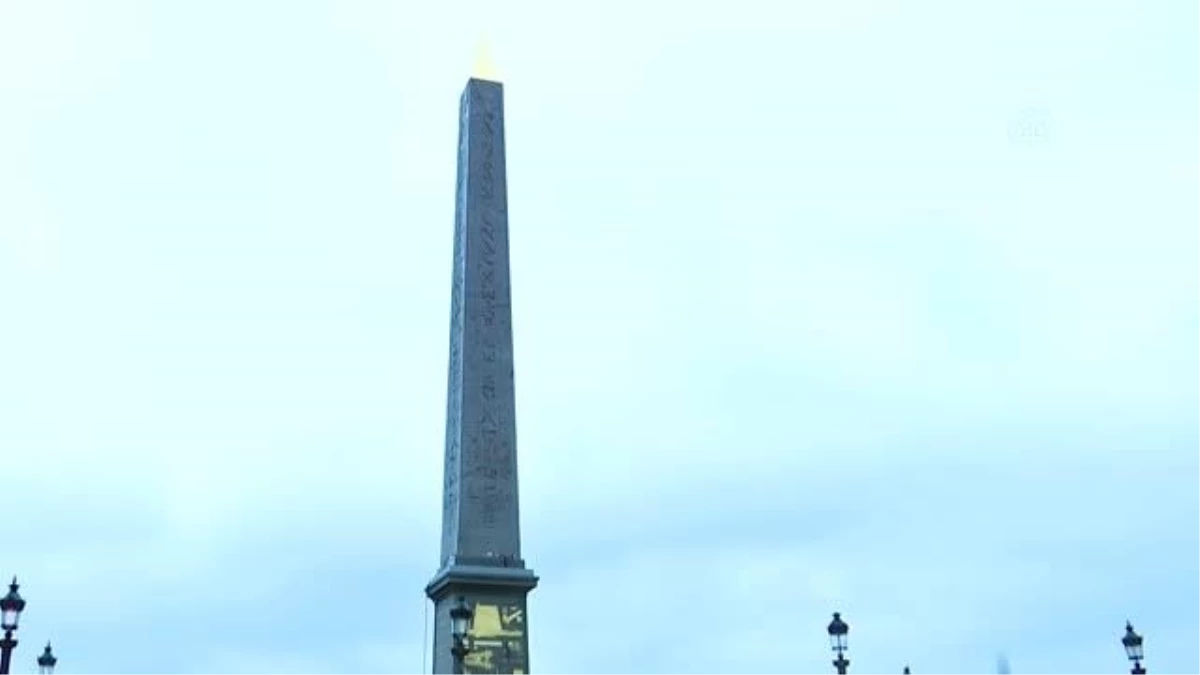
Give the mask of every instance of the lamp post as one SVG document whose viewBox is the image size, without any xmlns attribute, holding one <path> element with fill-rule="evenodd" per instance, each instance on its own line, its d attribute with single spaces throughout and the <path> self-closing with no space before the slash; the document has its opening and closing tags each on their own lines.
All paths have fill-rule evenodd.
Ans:
<svg viewBox="0 0 1200 675">
<path fill-rule="evenodd" d="M 37 659 L 40 675 L 53 675 L 54 669 L 57 663 L 57 659 L 52 652 L 50 643 L 48 641 L 43 652 Z"/>
<path fill-rule="evenodd" d="M 18 627 L 19 617 L 25 606 L 25 602 L 18 593 L 19 586 L 16 577 L 14 576 L 7 595 L 0 599 L 0 627 L 3 631 L 3 637 L 0 641 L 0 675 L 9 675 L 11 659 L 13 649 L 18 645 L 18 641 L 14 638 L 14 634 Z"/>
<path fill-rule="evenodd" d="M 1143 640 L 1142 636 L 1135 632 L 1132 626 L 1131 622 L 1127 621 L 1125 634 L 1121 640 L 1128 658 L 1133 664 L 1131 671 L 1131 675 L 1145 675 L 1146 671 L 1142 665 L 1144 657 L 1143 644 Z"/>
<path fill-rule="evenodd" d="M 468 633 L 473 617 L 473 610 L 467 605 L 464 597 L 458 596 L 455 605 L 449 610 L 450 617 L 452 640 L 451 652 L 453 657 L 453 674 L 460 675 L 464 674 L 465 660 L 470 651 L 469 637 Z"/>
<path fill-rule="evenodd" d="M 832 621 L 828 626 L 827 631 L 830 637 L 832 648 L 838 657 L 832 662 L 837 670 L 838 675 L 846 675 L 848 667 L 850 663 L 844 656 L 845 652 L 848 651 L 847 642 L 847 638 L 849 627 L 841 618 L 840 613 L 834 612 Z"/>
</svg>

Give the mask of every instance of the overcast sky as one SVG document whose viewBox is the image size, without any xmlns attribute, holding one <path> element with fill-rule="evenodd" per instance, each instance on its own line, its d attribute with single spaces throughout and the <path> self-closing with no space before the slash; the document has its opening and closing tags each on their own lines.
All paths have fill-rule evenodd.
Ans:
<svg viewBox="0 0 1200 675">
<path fill-rule="evenodd" d="M 993 672 L 1000 652 L 1017 672 L 1125 672 L 1119 638 L 1127 617 L 1145 636 L 1149 671 L 1198 671 L 1198 489 L 1200 82 L 1197 2 L 873 0 L 565 3 L 513 0 L 485 6 L 394 0 L 206 2 L 2 0 L 0 25 L 0 575 L 20 574 L 27 606 L 13 672 L 31 672 L 44 640 L 53 639 L 63 673 L 420 672 L 426 643 L 424 586 L 438 565 L 458 97 L 484 32 L 505 87 L 524 555 L 543 580 L 529 602 L 533 669 L 542 672 L 829 672 L 826 625 L 836 609 L 849 621 L 852 672 Z"/>
</svg>

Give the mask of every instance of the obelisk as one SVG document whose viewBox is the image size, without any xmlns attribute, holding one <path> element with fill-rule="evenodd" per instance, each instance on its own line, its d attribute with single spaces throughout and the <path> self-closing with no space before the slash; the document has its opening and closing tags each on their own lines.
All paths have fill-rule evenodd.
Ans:
<svg viewBox="0 0 1200 675">
<path fill-rule="evenodd" d="M 451 673 L 455 668 L 450 611 L 461 599 L 474 611 L 466 656 L 460 665 L 467 673 L 529 673 L 526 599 L 538 580 L 521 559 L 515 417 L 514 373 L 502 84 L 489 79 L 471 78 L 461 95 L 453 265 L 441 555 L 440 568 L 425 590 L 434 605 L 433 673 Z"/>
</svg>

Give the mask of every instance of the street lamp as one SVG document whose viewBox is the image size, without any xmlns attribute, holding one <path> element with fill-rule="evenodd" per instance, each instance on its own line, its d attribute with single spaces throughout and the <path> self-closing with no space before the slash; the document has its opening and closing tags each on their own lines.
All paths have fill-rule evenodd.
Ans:
<svg viewBox="0 0 1200 675">
<path fill-rule="evenodd" d="M 43 652 L 37 659 L 40 675 L 53 675 L 54 669 L 57 663 L 57 659 L 52 652 L 50 643 L 48 641 Z"/>
<path fill-rule="evenodd" d="M 19 617 L 24 608 L 26 603 L 19 595 L 19 585 L 15 576 L 14 576 L 9 588 L 9 592 L 4 598 L 0 598 L 0 627 L 6 632 L 15 631 L 18 627 Z"/>
<path fill-rule="evenodd" d="M 25 606 L 25 602 L 18 593 L 19 586 L 16 577 L 14 576 L 7 595 L 0 599 L 0 626 L 3 630 L 3 637 L 0 641 L 0 675 L 8 675 L 10 671 L 10 663 L 13 650 L 19 643 L 13 636 L 18 627 L 19 617 Z"/>
<path fill-rule="evenodd" d="M 464 673 L 464 665 L 465 659 L 470 650 L 469 638 L 468 634 L 473 616 L 473 610 L 467 605 L 464 597 L 458 596 L 456 603 L 450 610 L 451 631 L 453 642 L 451 648 L 454 664 L 453 674 L 460 675 Z"/>
<path fill-rule="evenodd" d="M 1144 658 L 1143 645 L 1143 640 L 1142 636 L 1135 632 L 1131 623 L 1127 621 L 1125 634 L 1121 640 L 1129 660 L 1133 662 L 1133 667 L 1130 671 L 1132 675 L 1145 675 L 1146 671 L 1143 667 L 1141 663 Z"/>
<path fill-rule="evenodd" d="M 827 630 L 830 637 L 832 648 L 838 657 L 831 663 L 836 667 L 838 675 L 846 675 L 850 661 L 844 658 L 844 653 L 848 651 L 847 642 L 847 638 L 849 627 L 841 618 L 840 613 L 834 612 L 832 621 L 828 626 Z"/>
</svg>

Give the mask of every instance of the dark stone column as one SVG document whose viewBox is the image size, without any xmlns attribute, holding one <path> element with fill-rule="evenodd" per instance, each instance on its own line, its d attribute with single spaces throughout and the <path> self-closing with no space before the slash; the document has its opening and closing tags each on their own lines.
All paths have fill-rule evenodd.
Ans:
<svg viewBox="0 0 1200 675">
<path fill-rule="evenodd" d="M 435 604 L 433 672 L 450 673 L 452 668 L 449 610 L 459 595 L 466 598 L 476 611 L 472 637 L 475 648 L 466 663 L 466 673 L 529 673 L 526 597 L 538 580 L 521 558 L 516 442 L 514 376 L 502 84 L 471 78 L 461 97 L 452 293 L 444 481 L 443 523 L 440 569 L 425 590 Z"/>
</svg>

